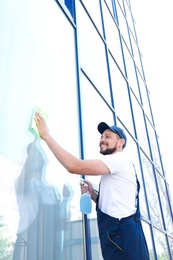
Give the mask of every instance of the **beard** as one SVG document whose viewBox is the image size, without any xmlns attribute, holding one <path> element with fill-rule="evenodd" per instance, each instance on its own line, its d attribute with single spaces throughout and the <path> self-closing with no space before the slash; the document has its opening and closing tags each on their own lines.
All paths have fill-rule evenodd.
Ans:
<svg viewBox="0 0 173 260">
<path fill-rule="evenodd" d="M 112 147 L 114 148 L 108 148 L 102 151 L 101 149 L 100 152 L 100 153 L 104 155 L 108 155 L 113 153 L 116 152 L 117 148 L 117 146 Z"/>
</svg>

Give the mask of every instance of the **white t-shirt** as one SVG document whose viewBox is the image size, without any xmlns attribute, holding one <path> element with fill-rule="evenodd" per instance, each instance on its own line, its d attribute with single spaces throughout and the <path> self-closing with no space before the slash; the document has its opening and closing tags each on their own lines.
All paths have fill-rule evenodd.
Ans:
<svg viewBox="0 0 173 260">
<path fill-rule="evenodd" d="M 101 159 L 109 169 L 111 174 L 106 174 L 101 176 L 101 180 L 99 198 L 99 207 L 101 211 L 113 217 L 117 218 L 121 218 L 129 216 L 136 212 L 136 204 L 137 186 L 134 165 L 133 167 L 133 163 L 124 156 L 123 152 L 116 152 L 115 154 L 105 155 Z"/>
</svg>

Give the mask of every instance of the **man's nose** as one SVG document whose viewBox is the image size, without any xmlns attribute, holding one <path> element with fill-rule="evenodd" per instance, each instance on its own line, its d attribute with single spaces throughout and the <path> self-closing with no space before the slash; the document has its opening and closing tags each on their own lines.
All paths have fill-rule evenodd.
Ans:
<svg viewBox="0 0 173 260">
<path fill-rule="evenodd" d="M 105 144 L 105 141 L 103 137 L 100 141 L 100 144 Z"/>
</svg>

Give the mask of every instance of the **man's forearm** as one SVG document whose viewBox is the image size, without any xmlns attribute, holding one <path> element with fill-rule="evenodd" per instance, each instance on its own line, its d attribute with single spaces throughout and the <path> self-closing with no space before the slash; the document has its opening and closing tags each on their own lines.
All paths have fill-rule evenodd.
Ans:
<svg viewBox="0 0 173 260">
<path fill-rule="evenodd" d="M 91 199 L 96 203 L 98 195 L 98 191 L 94 190 L 92 194 Z"/>
</svg>

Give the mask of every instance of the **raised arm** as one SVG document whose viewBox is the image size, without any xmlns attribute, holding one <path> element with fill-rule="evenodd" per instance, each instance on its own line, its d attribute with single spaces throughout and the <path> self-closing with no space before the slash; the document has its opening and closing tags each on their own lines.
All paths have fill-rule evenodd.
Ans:
<svg viewBox="0 0 173 260">
<path fill-rule="evenodd" d="M 40 136 L 46 143 L 55 156 L 62 165 L 66 168 L 68 172 L 76 174 L 85 175 L 97 175 L 110 174 L 109 170 L 105 164 L 100 160 L 99 159 L 95 160 L 83 160 L 79 159 L 71 154 L 58 144 L 50 134 L 49 131 L 48 127 L 45 121 L 43 116 L 40 113 L 36 112 L 35 115 L 35 119 L 36 123 Z"/>
</svg>

